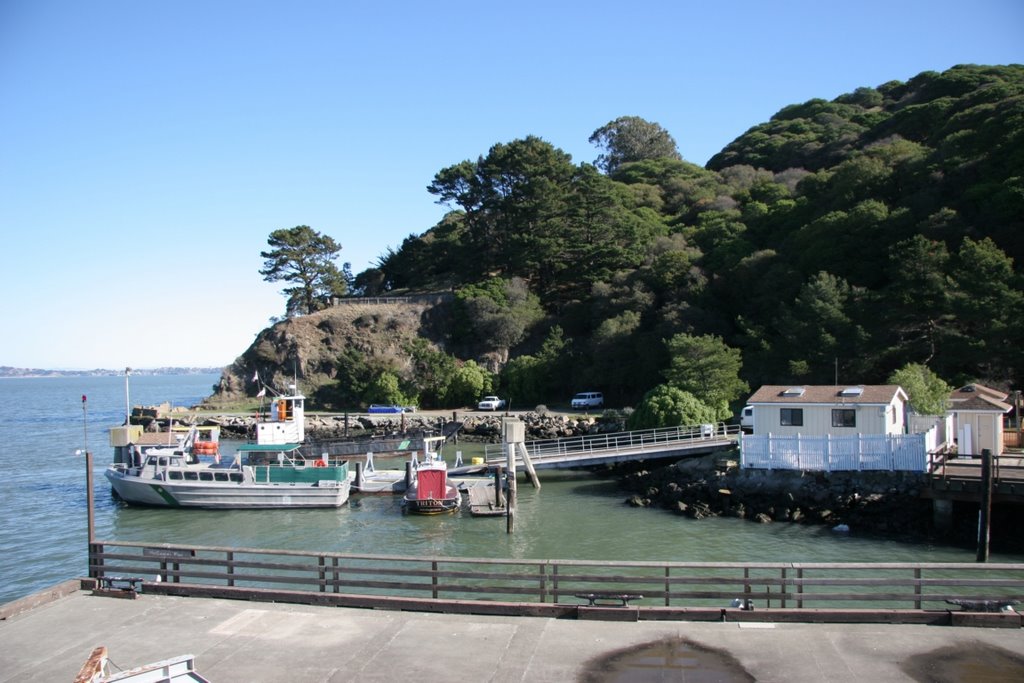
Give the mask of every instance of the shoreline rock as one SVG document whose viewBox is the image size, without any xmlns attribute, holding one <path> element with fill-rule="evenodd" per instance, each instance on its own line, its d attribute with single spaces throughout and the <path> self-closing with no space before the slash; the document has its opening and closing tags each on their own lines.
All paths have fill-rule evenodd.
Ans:
<svg viewBox="0 0 1024 683">
<path fill-rule="evenodd" d="M 312 440 L 328 440 L 386 435 L 436 433 L 451 421 L 451 414 L 406 413 L 402 415 L 370 415 L 353 413 L 348 415 L 348 429 L 346 434 L 346 416 L 342 414 L 306 414 L 305 426 L 307 437 Z M 514 416 L 526 423 L 526 439 L 533 440 L 576 437 L 589 434 L 614 432 L 623 430 L 623 422 L 615 417 L 528 412 Z M 482 443 L 499 443 L 503 413 L 491 414 L 455 414 L 462 425 L 459 434 L 459 440 Z M 244 439 L 253 436 L 257 419 L 255 415 L 219 414 L 190 419 L 188 415 L 174 418 L 180 423 L 220 427 L 223 437 Z"/>
<path fill-rule="evenodd" d="M 927 539 L 935 534 L 931 501 L 920 497 L 919 492 L 926 482 L 924 473 L 902 472 L 822 472 L 743 470 L 735 466 L 739 456 L 725 457 L 719 455 L 682 460 L 664 467 L 629 472 L 621 476 L 621 486 L 632 494 L 624 501 L 631 506 L 658 508 L 695 519 L 729 516 L 761 523 L 796 523 L 848 528 L 857 532 Z"/>
</svg>

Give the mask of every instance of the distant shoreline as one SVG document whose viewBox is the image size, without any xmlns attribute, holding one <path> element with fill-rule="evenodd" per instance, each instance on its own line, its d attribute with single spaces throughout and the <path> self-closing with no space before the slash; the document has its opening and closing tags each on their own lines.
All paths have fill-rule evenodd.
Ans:
<svg viewBox="0 0 1024 683">
<path fill-rule="evenodd" d="M 0 379 L 13 378 L 37 378 L 70 377 L 124 376 L 125 370 L 94 369 L 90 370 L 55 370 L 16 368 L 4 366 L 0 368 Z M 221 374 L 223 367 L 211 368 L 183 367 L 163 367 L 165 368 L 142 369 L 131 369 L 131 376 L 182 375 Z"/>
</svg>

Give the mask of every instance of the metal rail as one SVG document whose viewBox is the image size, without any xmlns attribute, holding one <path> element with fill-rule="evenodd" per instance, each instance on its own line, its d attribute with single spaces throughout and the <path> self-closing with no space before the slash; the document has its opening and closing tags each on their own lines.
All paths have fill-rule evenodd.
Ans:
<svg viewBox="0 0 1024 683">
<path fill-rule="evenodd" d="M 141 579 L 143 589 L 187 595 L 217 595 L 302 602 L 344 604 L 372 605 L 403 598 L 449 605 L 461 603 L 465 611 L 480 610 L 487 603 L 499 602 L 528 611 L 530 605 L 579 606 L 579 593 L 642 594 L 631 608 L 724 608 L 736 601 L 750 601 L 755 609 L 811 610 L 816 609 L 949 610 L 948 601 L 997 604 L 1016 601 L 1024 595 L 1024 564 L 954 563 L 880 563 L 690 562 L 554 560 L 531 560 L 375 555 L 103 541 L 93 543 L 89 569 L 99 581 Z"/>
<path fill-rule="evenodd" d="M 600 457 L 636 456 L 655 457 L 660 453 L 671 453 L 682 448 L 709 446 L 722 441 L 736 441 L 740 433 L 740 425 L 715 425 L 682 426 L 665 428 L 527 441 L 525 445 L 533 465 L 543 467 L 546 462 L 568 463 L 577 460 L 582 462 Z M 487 444 L 485 448 L 485 460 L 490 464 L 503 464 L 507 457 L 504 444 Z"/>
</svg>

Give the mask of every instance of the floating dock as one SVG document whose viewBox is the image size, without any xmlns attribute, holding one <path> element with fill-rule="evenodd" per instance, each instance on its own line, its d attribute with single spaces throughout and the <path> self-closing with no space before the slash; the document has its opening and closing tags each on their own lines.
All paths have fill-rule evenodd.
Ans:
<svg viewBox="0 0 1024 683">
<path fill-rule="evenodd" d="M 507 514 L 507 509 L 505 503 L 505 497 L 503 493 L 498 493 L 493 482 L 478 481 L 461 489 L 468 495 L 469 512 L 474 516 L 503 516 Z"/>
</svg>

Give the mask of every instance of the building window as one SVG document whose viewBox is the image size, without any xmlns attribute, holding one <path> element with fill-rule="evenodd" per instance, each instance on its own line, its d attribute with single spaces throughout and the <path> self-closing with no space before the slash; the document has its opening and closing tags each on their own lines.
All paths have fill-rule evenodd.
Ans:
<svg viewBox="0 0 1024 683">
<path fill-rule="evenodd" d="M 782 408 L 780 411 L 780 426 L 803 426 L 803 409 Z"/>
<path fill-rule="evenodd" d="M 851 428 L 856 427 L 856 409 L 832 409 L 832 426 L 835 427 Z"/>
</svg>

